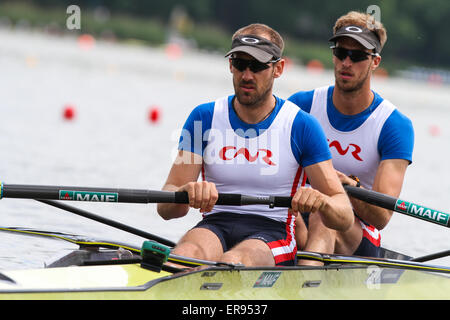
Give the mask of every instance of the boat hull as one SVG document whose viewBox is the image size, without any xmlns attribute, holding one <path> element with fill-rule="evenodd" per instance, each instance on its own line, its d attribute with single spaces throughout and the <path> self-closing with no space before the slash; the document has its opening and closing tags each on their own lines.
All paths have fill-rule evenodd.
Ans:
<svg viewBox="0 0 450 320">
<path fill-rule="evenodd" d="M 106 299 L 123 300 L 127 299 L 174 300 L 271 300 L 280 299 L 284 300 L 347 299 L 435 299 L 450 299 L 450 278 L 446 275 L 416 270 L 410 270 L 372 266 L 306 267 L 258 268 L 242 268 L 202 267 L 179 273 L 173 274 L 163 271 L 159 273 L 142 268 L 139 264 L 69 267 L 27 270 L 3 271 L 0 283 L 0 299 L 46 299 L 71 299 Z"/>
</svg>

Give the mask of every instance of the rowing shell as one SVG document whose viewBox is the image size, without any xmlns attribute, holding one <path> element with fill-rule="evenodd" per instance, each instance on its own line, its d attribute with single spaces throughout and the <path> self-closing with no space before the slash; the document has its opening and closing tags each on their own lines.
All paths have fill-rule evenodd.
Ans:
<svg viewBox="0 0 450 320">
<path fill-rule="evenodd" d="M 450 290 L 450 280 L 447 276 L 415 270 L 358 266 L 333 266 L 314 268 L 289 267 L 277 268 L 246 268 L 212 267 L 200 268 L 186 272 L 173 274 L 165 271 L 158 273 L 143 268 L 138 264 L 124 264 L 126 265 L 80 266 L 2 272 L 0 284 L 0 299 L 121 299 L 167 299 L 182 300 L 197 299 L 201 300 L 216 299 L 253 299 L 257 300 L 280 299 L 448 299 Z"/>
<path fill-rule="evenodd" d="M 52 262 L 47 268 L 27 270 L 8 270 L 0 272 L 0 299 L 84 299 L 128 299 L 213 300 L 217 299 L 224 300 L 327 299 L 449 299 L 450 285 L 450 268 L 442 267 L 404 260 L 386 259 L 372 259 L 350 256 L 324 255 L 306 252 L 299 252 L 299 258 L 307 258 L 321 261 L 326 264 L 322 267 L 263 267 L 253 268 L 236 265 L 224 265 L 171 255 L 170 261 L 197 267 L 182 269 L 164 267 L 159 272 L 144 267 L 137 248 L 103 241 L 78 240 L 75 236 L 20 229 L 16 232 L 36 232 L 80 244 L 81 248 Z"/>
</svg>

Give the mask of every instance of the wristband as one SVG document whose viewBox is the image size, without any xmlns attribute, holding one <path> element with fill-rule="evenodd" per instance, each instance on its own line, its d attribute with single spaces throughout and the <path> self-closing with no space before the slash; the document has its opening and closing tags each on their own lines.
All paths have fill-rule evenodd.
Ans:
<svg viewBox="0 0 450 320">
<path fill-rule="evenodd" d="M 349 175 L 349 179 L 350 178 L 356 181 L 357 182 L 356 187 L 360 187 L 361 186 L 359 178 L 353 175 Z"/>
</svg>

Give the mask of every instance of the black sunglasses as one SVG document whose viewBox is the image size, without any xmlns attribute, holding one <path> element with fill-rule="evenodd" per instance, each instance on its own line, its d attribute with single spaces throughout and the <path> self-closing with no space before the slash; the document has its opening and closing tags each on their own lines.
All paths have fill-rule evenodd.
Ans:
<svg viewBox="0 0 450 320">
<path fill-rule="evenodd" d="M 259 62 L 258 60 L 253 59 L 249 60 L 245 59 L 232 57 L 231 60 L 232 66 L 234 67 L 241 72 L 242 72 L 247 69 L 247 67 L 254 73 L 256 73 L 266 69 L 269 68 L 269 63 L 274 63 L 280 60 L 280 58 L 278 59 L 272 60 L 266 63 Z"/>
<path fill-rule="evenodd" d="M 348 56 L 349 56 L 352 62 L 358 62 L 363 61 L 368 59 L 368 56 L 378 56 L 378 54 L 376 53 L 371 53 L 360 50 L 353 50 L 340 47 L 332 46 L 331 48 L 333 52 L 333 56 L 334 54 L 338 59 L 342 61 Z"/>
</svg>

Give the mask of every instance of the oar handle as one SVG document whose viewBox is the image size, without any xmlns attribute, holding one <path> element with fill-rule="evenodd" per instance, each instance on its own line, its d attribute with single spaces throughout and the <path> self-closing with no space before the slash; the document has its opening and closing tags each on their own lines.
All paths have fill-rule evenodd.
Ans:
<svg viewBox="0 0 450 320">
<path fill-rule="evenodd" d="M 278 196 L 251 196 L 238 194 L 220 193 L 217 200 L 216 205 L 231 205 L 235 206 L 252 205 L 262 204 L 263 205 L 267 205 L 271 207 L 291 207 L 292 197 Z M 189 203 L 188 192 L 175 192 L 175 198 L 174 203 Z"/>
</svg>

